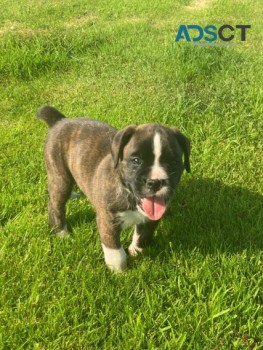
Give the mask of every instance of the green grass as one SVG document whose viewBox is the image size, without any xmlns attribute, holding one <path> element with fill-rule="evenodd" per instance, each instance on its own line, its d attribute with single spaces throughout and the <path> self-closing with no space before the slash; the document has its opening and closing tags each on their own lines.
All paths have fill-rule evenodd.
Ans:
<svg viewBox="0 0 263 350">
<path fill-rule="evenodd" d="M 160 2 L 140 1 L 83 1 L 0 1 L 0 164 L 0 350 L 32 349 L 51 350 L 89 349 L 151 349 L 195 349 L 199 350 L 263 349 L 263 304 L 262 251 L 263 246 L 262 121 L 263 110 L 262 7 L 261 1 L 207 1 L 203 8 L 194 7 L 194 2 L 181 0 Z M 43 104 L 52 104 L 70 116 L 85 115 L 106 121 L 120 128 L 132 123 L 156 122 L 178 127 L 192 139 L 192 174 L 185 175 L 166 216 L 162 222 L 152 245 L 138 258 L 129 260 L 129 270 L 123 275 L 112 274 L 105 268 L 95 221 L 95 214 L 90 204 L 83 198 L 68 202 L 68 221 L 73 228 L 72 239 L 62 241 L 51 235 L 47 222 L 47 195 L 43 151 L 47 128 L 35 118 L 35 111 Z M 252 24 L 245 43 L 236 38 L 234 47 L 195 47 L 190 44 L 173 42 L 180 23 L 193 24 Z M 129 231 L 122 236 L 126 248 L 131 236 Z"/>
</svg>

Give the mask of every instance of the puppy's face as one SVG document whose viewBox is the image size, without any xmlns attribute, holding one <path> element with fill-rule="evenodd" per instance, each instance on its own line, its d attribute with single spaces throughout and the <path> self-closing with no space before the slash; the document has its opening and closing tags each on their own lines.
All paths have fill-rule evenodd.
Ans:
<svg viewBox="0 0 263 350">
<path fill-rule="evenodd" d="M 152 220 L 159 220 L 162 216 L 166 209 L 167 204 L 171 198 L 174 191 L 180 180 L 184 167 L 189 173 L 190 169 L 189 159 L 190 145 L 188 139 L 175 128 L 169 128 L 155 124 L 146 124 L 138 127 L 130 126 L 117 133 L 112 144 L 112 151 L 115 167 L 119 167 L 120 172 L 123 183 L 136 198 L 138 210 Z M 182 160 L 184 154 L 185 163 Z"/>
</svg>

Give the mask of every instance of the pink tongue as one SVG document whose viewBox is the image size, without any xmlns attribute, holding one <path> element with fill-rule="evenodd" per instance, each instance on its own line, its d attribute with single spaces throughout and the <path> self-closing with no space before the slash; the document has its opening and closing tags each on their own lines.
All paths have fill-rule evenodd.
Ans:
<svg viewBox="0 0 263 350">
<path fill-rule="evenodd" d="M 154 197 L 150 197 L 142 199 L 142 206 L 143 210 L 149 219 L 154 220 L 159 220 L 163 215 L 166 209 L 166 205 L 164 200 L 162 198 Z"/>
</svg>

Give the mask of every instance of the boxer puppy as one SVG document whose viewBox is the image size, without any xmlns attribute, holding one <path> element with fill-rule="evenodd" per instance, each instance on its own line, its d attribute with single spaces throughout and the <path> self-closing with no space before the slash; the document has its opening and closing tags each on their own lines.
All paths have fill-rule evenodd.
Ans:
<svg viewBox="0 0 263 350">
<path fill-rule="evenodd" d="M 86 118 L 69 119 L 53 107 L 44 105 L 37 113 L 38 117 L 46 122 L 49 127 L 49 132 L 45 147 L 45 161 L 47 170 L 49 199 L 48 208 L 50 224 L 59 236 L 67 235 L 67 229 L 65 217 L 65 205 L 70 196 L 74 182 L 91 202 L 96 209 L 96 219 L 106 264 L 112 271 L 124 271 L 126 267 L 126 254 L 121 244 L 120 237 L 121 231 L 130 226 L 135 225 L 135 229 L 131 243 L 128 249 L 129 255 L 136 256 L 150 242 L 154 232 L 167 207 L 178 184 L 184 168 L 190 173 L 190 142 L 177 128 L 170 128 L 156 124 L 131 125 L 119 131 L 113 127 L 103 122 Z"/>
</svg>

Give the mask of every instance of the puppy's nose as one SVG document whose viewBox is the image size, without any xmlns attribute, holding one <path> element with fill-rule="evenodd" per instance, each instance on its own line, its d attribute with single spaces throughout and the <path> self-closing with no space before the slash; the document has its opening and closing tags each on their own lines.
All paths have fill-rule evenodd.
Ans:
<svg viewBox="0 0 263 350">
<path fill-rule="evenodd" d="M 155 191 L 155 192 L 161 189 L 163 185 L 163 180 L 157 179 L 147 179 L 146 182 L 146 187 L 150 190 Z"/>
</svg>

